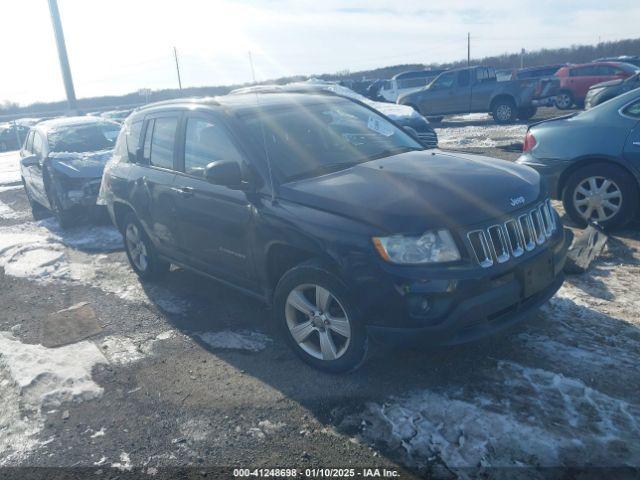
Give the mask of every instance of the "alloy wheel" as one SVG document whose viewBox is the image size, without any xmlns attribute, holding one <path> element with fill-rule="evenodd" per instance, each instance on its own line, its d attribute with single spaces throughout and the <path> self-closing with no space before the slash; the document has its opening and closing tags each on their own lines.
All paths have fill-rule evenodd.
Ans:
<svg viewBox="0 0 640 480">
<path fill-rule="evenodd" d="M 496 110 L 496 114 L 499 120 L 505 122 L 511 119 L 512 115 L 512 110 L 511 106 L 504 104 L 498 106 Z"/>
<path fill-rule="evenodd" d="M 291 335 L 300 348 L 309 355 L 320 360 L 331 361 L 340 358 L 348 349 L 352 333 L 351 323 L 348 314 L 337 298 L 327 289 L 321 286 L 313 284 L 304 284 L 296 287 L 290 292 L 286 300 L 285 315 L 287 326 Z"/>
<path fill-rule="evenodd" d="M 574 191 L 573 198 L 573 205 L 580 215 L 587 220 L 593 220 L 601 222 L 611 219 L 619 212 L 622 206 L 623 199 L 621 190 L 613 180 L 600 176 L 594 176 L 586 178 L 580 182 Z"/>
<path fill-rule="evenodd" d="M 558 108 L 565 109 L 569 108 L 571 104 L 571 99 L 569 95 L 565 93 L 561 94 L 559 94 L 556 98 L 556 104 Z"/>
<path fill-rule="evenodd" d="M 132 261 L 137 269 L 143 272 L 147 270 L 148 266 L 148 255 L 147 250 L 138 227 L 135 224 L 131 223 L 127 226 L 125 233 L 126 244 Z"/>
</svg>

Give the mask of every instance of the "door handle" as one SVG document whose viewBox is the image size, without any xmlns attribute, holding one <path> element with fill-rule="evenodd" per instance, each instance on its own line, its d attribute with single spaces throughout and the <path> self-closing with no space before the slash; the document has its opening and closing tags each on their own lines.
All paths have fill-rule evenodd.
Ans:
<svg viewBox="0 0 640 480">
<path fill-rule="evenodd" d="M 171 190 L 175 192 L 184 197 L 190 197 L 194 195 L 194 188 L 190 187 L 171 187 Z"/>
</svg>

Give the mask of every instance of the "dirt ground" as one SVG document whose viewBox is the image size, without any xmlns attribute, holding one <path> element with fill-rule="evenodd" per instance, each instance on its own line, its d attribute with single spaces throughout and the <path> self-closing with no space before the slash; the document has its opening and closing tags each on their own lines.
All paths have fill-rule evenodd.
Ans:
<svg viewBox="0 0 640 480">
<path fill-rule="evenodd" d="M 275 334 L 268 309 L 231 289 L 177 268 L 158 283 L 142 284 L 129 269 L 118 233 L 110 225 L 86 225 L 62 232 L 54 220 L 32 221 L 24 192 L 9 174 L 0 177 L 0 468 L 0 477 L 41 478 L 61 473 L 79 478 L 126 478 L 131 475 L 166 478 L 232 477 L 232 468 L 297 468 L 300 477 L 306 468 L 357 468 L 353 476 L 364 476 L 364 468 L 378 467 L 396 471 L 404 478 L 569 478 L 566 467 L 591 467 L 579 478 L 632 478 L 640 467 L 640 294 L 637 287 L 640 268 L 640 235 L 637 223 L 611 237 L 606 250 L 587 273 L 571 277 L 534 320 L 509 333 L 466 346 L 433 350 L 393 350 L 374 347 L 372 358 L 356 373 L 339 376 L 322 374 L 301 363 Z M 497 126 L 483 115 L 449 118 L 436 127 L 442 147 L 514 160 L 519 154 L 526 125 Z M 96 317 L 85 319 L 92 335 L 84 338 L 81 331 L 52 331 L 50 315 L 82 302 Z M 10 170 L 16 155 L 0 155 L 0 173 Z M 30 469 L 26 467 L 61 467 L 65 470 Z M 542 109 L 537 118 L 558 113 Z M 54 340 L 67 345 L 48 348 Z"/>
</svg>

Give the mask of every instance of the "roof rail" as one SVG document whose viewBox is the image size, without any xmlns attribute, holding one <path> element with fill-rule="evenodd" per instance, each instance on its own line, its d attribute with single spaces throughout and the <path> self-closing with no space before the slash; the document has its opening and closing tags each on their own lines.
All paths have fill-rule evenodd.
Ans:
<svg viewBox="0 0 640 480">
<path fill-rule="evenodd" d="M 171 105 L 175 104 L 188 103 L 196 102 L 196 101 L 209 103 L 219 105 L 215 97 L 188 97 L 186 98 L 179 98 L 160 101 L 147 104 L 139 107 L 134 110 L 136 111 L 140 111 L 159 106 Z"/>
<path fill-rule="evenodd" d="M 326 89 L 319 85 L 302 85 L 298 86 L 278 85 L 263 85 L 265 86 L 245 87 L 231 91 L 228 95 L 259 94 L 265 94 L 282 93 L 286 94 L 295 93 L 320 94 L 324 95 L 343 96 L 336 92 Z"/>
</svg>

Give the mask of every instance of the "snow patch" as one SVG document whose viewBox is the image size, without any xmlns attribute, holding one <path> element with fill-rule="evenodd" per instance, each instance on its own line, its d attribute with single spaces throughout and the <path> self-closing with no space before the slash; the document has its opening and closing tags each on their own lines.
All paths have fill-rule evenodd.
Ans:
<svg viewBox="0 0 640 480">
<path fill-rule="evenodd" d="M 212 332 L 213 331 L 196 333 L 194 335 L 210 346 L 215 349 L 230 349 L 247 350 L 256 352 L 265 349 L 271 340 L 271 338 L 259 332 L 243 330 L 244 331 L 236 331 L 224 330 L 226 331 Z"/>
<path fill-rule="evenodd" d="M 452 391 L 436 392 L 427 390 L 388 400 L 385 404 L 371 403 L 356 420 L 365 421 L 360 435 L 372 442 L 380 442 L 400 454 L 409 465 L 423 467 L 439 462 L 452 469 L 473 467 L 524 466 L 637 465 L 640 461 L 640 426 L 638 422 L 640 408 L 590 388 L 581 381 L 552 372 L 508 362 L 499 362 L 497 370 L 478 386 Z"/>
<path fill-rule="evenodd" d="M 7 185 L 21 182 L 21 177 L 19 163 L 20 160 L 19 151 L 13 151 L 0 154 L 0 185 Z"/>
<path fill-rule="evenodd" d="M 0 201 L 0 219 L 16 219 L 25 218 L 25 213 L 17 211 L 12 208 L 4 202 Z"/>
<path fill-rule="evenodd" d="M 435 129 L 438 136 L 439 148 L 445 149 L 450 148 L 454 149 L 461 148 L 494 148 L 500 146 L 506 146 L 522 142 L 526 133 L 527 125 L 521 125 L 501 126 L 495 125 L 489 125 L 485 126 L 475 126 L 455 127 L 437 128 Z"/>
<path fill-rule="evenodd" d="M 57 224 L 48 221 L 36 222 L 28 222 L 23 224 L 5 227 L 0 227 L 0 267 L 4 267 L 5 274 L 13 276 L 26 278 L 45 283 L 58 281 L 65 282 L 75 282 L 95 287 L 129 301 L 153 304 L 170 313 L 182 314 L 190 304 L 164 288 L 154 285 L 144 288 L 122 254 L 121 259 L 94 252 L 110 252 L 121 247 L 122 239 L 115 228 L 102 226 L 90 226 L 78 228 L 68 232 L 58 230 Z M 91 254 L 81 250 L 91 251 Z"/>
<path fill-rule="evenodd" d="M 120 461 L 111 464 L 112 468 L 114 468 L 123 471 L 131 471 L 132 469 L 130 458 L 128 453 L 124 452 L 122 452 L 119 457 Z"/>
<path fill-rule="evenodd" d="M 43 408 L 56 406 L 63 402 L 70 401 L 78 402 L 93 399 L 101 396 L 103 389 L 92 380 L 91 373 L 93 366 L 106 363 L 106 359 L 93 343 L 86 341 L 58 348 L 47 348 L 40 345 L 23 344 L 9 332 L 0 332 L 0 419 L 0 466 L 17 465 L 39 444 L 37 436 L 44 426 Z"/>
<path fill-rule="evenodd" d="M 111 363 L 121 365 L 129 364 L 140 360 L 151 354 L 156 342 L 166 340 L 171 338 L 176 335 L 174 331 L 169 330 L 158 335 L 152 333 L 129 335 L 131 336 L 119 335 L 109 336 L 103 339 L 100 344 L 100 348 L 103 353 Z"/>
</svg>

